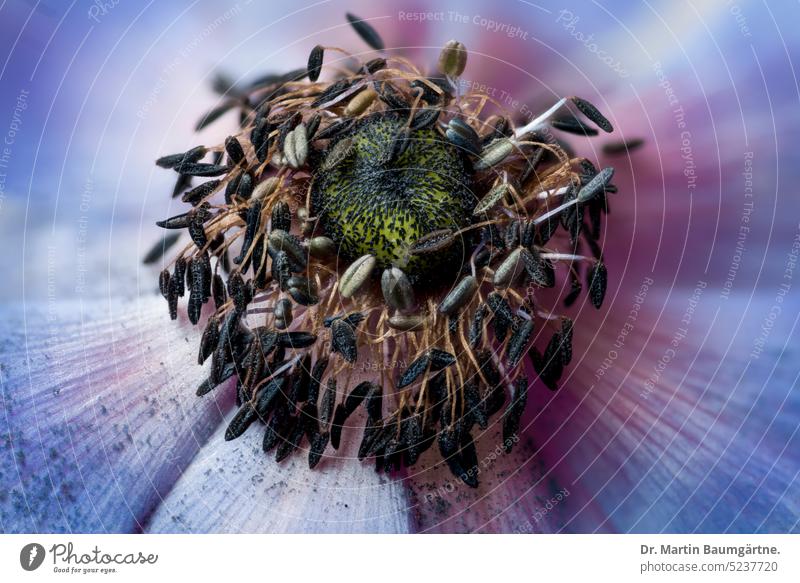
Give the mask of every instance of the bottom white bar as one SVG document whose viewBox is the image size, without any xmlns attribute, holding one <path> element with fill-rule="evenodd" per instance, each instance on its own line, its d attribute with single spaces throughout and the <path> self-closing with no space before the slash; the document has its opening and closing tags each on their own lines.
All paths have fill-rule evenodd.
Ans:
<svg viewBox="0 0 800 583">
<path fill-rule="evenodd" d="M 800 535 L 471 535 L 367 536 L 297 535 L 0 535 L 0 581 L 74 581 L 88 579 L 121 582 L 173 578 L 177 580 L 211 581 L 278 580 L 288 576 L 294 581 L 323 580 L 327 582 L 467 580 L 594 581 L 727 581 L 733 579 L 760 581 L 800 581 Z"/>
</svg>

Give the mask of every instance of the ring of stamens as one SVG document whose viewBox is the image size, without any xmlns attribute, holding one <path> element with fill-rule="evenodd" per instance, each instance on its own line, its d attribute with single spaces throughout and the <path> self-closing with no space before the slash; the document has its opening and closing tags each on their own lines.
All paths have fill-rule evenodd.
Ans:
<svg viewBox="0 0 800 583">
<path fill-rule="evenodd" d="M 554 390 L 571 357 L 572 320 L 544 305 L 572 304 L 581 292 L 584 273 L 591 302 L 599 308 L 605 292 L 606 271 L 598 241 L 613 169 L 598 172 L 588 160 L 570 158 L 548 131 L 550 120 L 570 101 L 565 99 L 521 128 L 488 95 L 452 90 L 467 60 L 464 46 L 451 40 L 439 62 L 446 80 L 426 77 L 407 60 L 394 56 L 360 63 L 331 81 L 318 81 L 325 53 L 342 49 L 315 47 L 305 71 L 270 78 L 240 90 L 203 119 L 203 124 L 229 109 L 240 109 L 242 128 L 222 145 L 160 158 L 158 164 L 178 171 L 176 191 L 193 208 L 158 224 L 168 229 L 185 229 L 191 239 L 161 274 L 159 284 L 174 320 L 179 299 L 188 290 L 188 316 L 198 323 L 207 303 L 213 302 L 201 341 L 199 363 L 210 360 L 209 377 L 197 390 L 201 396 L 234 377 L 239 407 L 225 435 L 235 439 L 256 422 L 264 424 L 264 451 L 275 451 L 279 462 L 297 449 L 308 450 L 310 467 L 318 465 L 330 444 L 335 450 L 358 408 L 366 417 L 358 457 L 374 457 L 379 470 L 411 465 L 434 443 L 452 472 L 472 487 L 477 485 L 474 426 L 485 431 L 492 417 L 502 412 L 503 445 L 507 452 L 514 445 L 530 386 L 524 363 L 529 361 L 544 384 Z M 611 126 L 590 103 L 571 97 L 576 108 L 606 132 Z M 356 19 L 354 27 L 370 44 L 382 45 L 373 29 Z M 193 176 L 213 179 L 191 188 Z M 499 113 L 484 115 L 491 106 Z"/>
</svg>

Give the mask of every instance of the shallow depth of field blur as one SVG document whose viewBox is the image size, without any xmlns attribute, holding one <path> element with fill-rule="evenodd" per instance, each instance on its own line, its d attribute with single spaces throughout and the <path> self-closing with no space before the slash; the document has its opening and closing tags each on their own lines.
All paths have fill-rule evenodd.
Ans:
<svg viewBox="0 0 800 583">
<path fill-rule="evenodd" d="M 155 157 L 222 140 L 236 122 L 228 117 L 196 136 L 192 129 L 197 118 L 218 101 L 209 84 L 216 73 L 240 81 L 304 66 L 310 49 L 317 43 L 368 52 L 343 17 L 347 10 L 370 20 L 392 50 L 433 69 L 441 44 L 454 37 L 470 50 L 464 82 L 489 93 L 523 118 L 548 107 L 561 96 L 578 95 L 595 103 L 615 125 L 615 134 L 594 139 L 569 138 L 579 154 L 617 170 L 604 250 L 609 270 L 609 289 L 603 309 L 576 316 L 583 331 L 567 393 L 534 440 L 554 439 L 549 459 L 563 486 L 579 492 L 580 501 L 558 520 L 568 530 L 736 530 L 798 531 L 799 412 L 798 384 L 800 205 L 797 194 L 800 86 L 793 60 L 800 46 L 796 23 L 800 8 L 792 3 L 670 1 L 634 3 L 620 1 L 545 3 L 505 0 L 497 2 L 355 1 L 85 2 L 15 1 L 0 6 L 0 301 L 7 316 L 0 324 L 0 383 L 7 382 L 8 356 L 1 337 L 44 337 L 43 345 L 66 343 L 61 323 L 81 321 L 81 314 L 108 309 L 120 298 L 136 299 L 157 293 L 157 270 L 141 265 L 141 257 L 161 235 L 154 222 L 182 210 L 170 196 L 175 175 L 154 166 Z M 646 145 L 629 156 L 607 157 L 600 149 L 605 142 L 643 137 Z M 47 315 L 47 330 L 28 330 L 25 316 L 31 309 Z M 536 530 L 538 518 L 519 518 L 519 530 Z M 189 331 L 188 342 L 196 346 L 200 331 Z M 636 330 L 636 341 L 626 340 L 626 326 Z M 263 459 L 264 472 L 274 471 L 272 459 Z"/>
</svg>

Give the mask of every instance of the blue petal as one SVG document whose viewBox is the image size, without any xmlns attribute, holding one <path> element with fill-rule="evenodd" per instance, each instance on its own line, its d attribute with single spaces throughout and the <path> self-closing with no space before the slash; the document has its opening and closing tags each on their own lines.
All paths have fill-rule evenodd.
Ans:
<svg viewBox="0 0 800 583">
<path fill-rule="evenodd" d="M 0 420 L 0 526 L 4 532 L 129 532 L 138 530 L 206 441 L 230 405 L 226 398 L 196 398 L 193 391 L 204 375 L 196 364 L 196 343 L 186 339 L 196 332 L 168 320 L 163 301 L 153 297 L 134 302 L 63 302 L 2 309 L 2 416 Z"/>
</svg>

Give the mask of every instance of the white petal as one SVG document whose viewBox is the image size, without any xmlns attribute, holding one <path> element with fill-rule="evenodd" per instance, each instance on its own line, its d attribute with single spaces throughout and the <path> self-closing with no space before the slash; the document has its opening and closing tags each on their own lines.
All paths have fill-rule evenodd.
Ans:
<svg viewBox="0 0 800 583">
<path fill-rule="evenodd" d="M 410 531 L 407 497 L 401 482 L 376 473 L 371 463 L 356 460 L 358 430 L 346 429 L 340 450 L 335 453 L 329 445 L 324 459 L 315 470 L 308 469 L 306 452 L 297 451 L 280 463 L 274 462 L 274 452 L 266 455 L 261 448 L 263 432 L 252 426 L 243 436 L 231 442 L 224 442 L 225 427 L 220 427 L 154 515 L 147 528 L 147 532 L 314 533 L 405 533 Z"/>
</svg>

